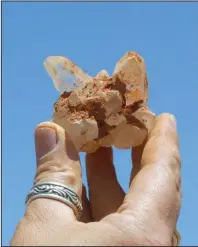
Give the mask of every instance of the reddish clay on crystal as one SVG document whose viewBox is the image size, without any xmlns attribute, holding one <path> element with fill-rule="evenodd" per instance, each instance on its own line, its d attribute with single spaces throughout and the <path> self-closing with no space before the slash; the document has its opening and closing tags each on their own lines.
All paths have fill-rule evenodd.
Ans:
<svg viewBox="0 0 198 247">
<path fill-rule="evenodd" d="M 145 66 L 143 58 L 134 52 L 128 52 L 117 63 L 112 77 L 110 77 L 106 71 L 102 71 L 94 78 L 87 75 L 79 68 L 66 58 L 60 58 L 60 63 L 64 65 L 61 72 L 56 69 L 58 59 L 56 56 L 56 62 L 53 62 L 53 57 L 47 58 L 51 61 L 46 60 L 45 66 L 52 77 L 54 81 L 56 88 L 64 88 L 63 84 L 65 80 L 61 80 L 61 76 L 64 70 L 66 75 L 70 72 L 76 79 L 78 87 L 73 84 L 70 90 L 66 85 L 67 93 L 64 89 L 54 106 L 54 110 L 53 121 L 63 127 L 67 132 L 74 143 L 78 151 L 90 152 L 94 152 L 101 146 L 114 146 L 120 149 L 130 148 L 141 144 L 145 139 L 155 125 L 155 114 L 150 111 L 147 106 L 148 94 L 148 84 Z"/>
</svg>

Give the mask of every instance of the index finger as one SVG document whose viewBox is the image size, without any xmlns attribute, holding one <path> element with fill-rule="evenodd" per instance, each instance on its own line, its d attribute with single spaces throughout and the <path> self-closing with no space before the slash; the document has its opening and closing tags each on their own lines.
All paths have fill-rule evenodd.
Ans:
<svg viewBox="0 0 198 247">
<path fill-rule="evenodd" d="M 145 226 L 150 232 L 157 232 L 161 235 L 172 236 L 174 232 L 179 212 L 181 196 L 180 189 L 180 160 L 175 118 L 169 114 L 163 114 L 157 118 L 156 126 L 151 133 L 143 151 L 140 167 L 140 170 L 133 180 L 126 196 L 123 204 L 119 210 L 119 212 L 135 216 L 144 228 Z"/>
</svg>

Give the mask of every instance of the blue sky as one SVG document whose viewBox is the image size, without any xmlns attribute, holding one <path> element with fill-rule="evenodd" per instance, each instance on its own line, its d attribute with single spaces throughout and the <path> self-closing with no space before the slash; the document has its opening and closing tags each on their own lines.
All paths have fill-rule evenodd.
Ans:
<svg viewBox="0 0 198 247">
<path fill-rule="evenodd" d="M 149 105 L 152 110 L 157 113 L 168 112 L 175 114 L 178 124 L 182 162 L 183 203 L 178 225 L 182 235 L 182 245 L 198 245 L 197 225 L 198 219 L 198 186 L 197 141 L 198 133 L 197 126 L 198 116 L 196 108 L 198 97 L 198 30 L 197 26 L 198 20 L 198 3 L 73 3 L 59 2 L 55 3 L 49 2 L 41 3 L 37 2 L 15 3 L 3 2 L 3 9 L 2 47 L 3 65 L 2 69 L 3 77 L 3 173 L 3 245 L 8 244 L 18 222 L 23 215 L 25 210 L 24 199 L 32 184 L 35 171 L 35 161 L 33 132 L 36 125 L 51 118 L 53 104 L 58 95 L 52 83 L 43 66 L 43 60 L 49 55 L 60 55 L 68 57 L 94 77 L 100 69 L 107 69 L 111 74 L 117 60 L 126 52 L 130 50 L 139 52 L 145 58 L 149 81 L 149 90 L 150 94 Z M 129 150 L 123 151 L 115 150 L 115 163 L 119 180 L 124 189 L 127 190 L 131 164 Z M 84 155 L 81 155 L 83 166 L 84 172 Z"/>
</svg>

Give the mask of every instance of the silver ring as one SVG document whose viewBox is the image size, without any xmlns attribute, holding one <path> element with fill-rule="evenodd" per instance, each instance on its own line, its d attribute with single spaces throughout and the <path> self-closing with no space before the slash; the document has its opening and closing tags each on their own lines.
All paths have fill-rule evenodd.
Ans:
<svg viewBox="0 0 198 247">
<path fill-rule="evenodd" d="M 43 183 L 38 183 L 34 185 L 28 194 L 25 201 L 26 203 L 27 204 L 32 201 L 38 198 L 47 198 L 57 200 L 67 205 L 72 208 L 78 220 L 82 215 L 83 210 L 81 200 L 77 194 L 70 188 L 66 186 L 59 183 L 53 182 L 41 182 Z"/>
</svg>

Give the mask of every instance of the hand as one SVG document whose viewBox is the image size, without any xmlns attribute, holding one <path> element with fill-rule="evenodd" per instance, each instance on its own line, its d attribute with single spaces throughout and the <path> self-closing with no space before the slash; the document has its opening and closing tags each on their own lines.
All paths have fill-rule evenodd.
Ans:
<svg viewBox="0 0 198 247">
<path fill-rule="evenodd" d="M 72 209 L 66 205 L 56 200 L 42 198 L 31 201 L 27 206 L 25 215 L 19 224 L 10 245 L 29 246 L 46 245 L 50 246 L 54 245 L 59 246 L 78 245 L 83 246 L 87 245 L 98 246 L 128 246 L 151 245 L 149 246 L 162 245 L 171 246 L 174 232 L 179 213 L 181 200 L 180 173 L 180 158 L 178 146 L 178 141 L 175 118 L 171 115 L 167 114 L 163 114 L 157 118 L 156 125 L 149 137 L 146 143 L 133 149 L 132 156 L 133 167 L 131 175 L 131 180 L 129 190 L 126 196 L 117 180 L 113 164 L 113 156 L 111 148 L 101 148 L 93 154 L 86 154 L 86 160 L 87 176 L 88 180 L 90 197 L 90 203 L 87 198 L 85 189 L 82 183 L 79 156 L 72 143 L 62 128 L 50 122 L 43 123 L 36 127 L 35 137 L 37 160 L 37 170 L 35 178 L 35 183 L 47 181 L 56 181 L 72 188 L 82 199 L 84 211 L 81 221 L 77 221 Z M 124 168 L 125 164 L 121 164 Z"/>
</svg>

